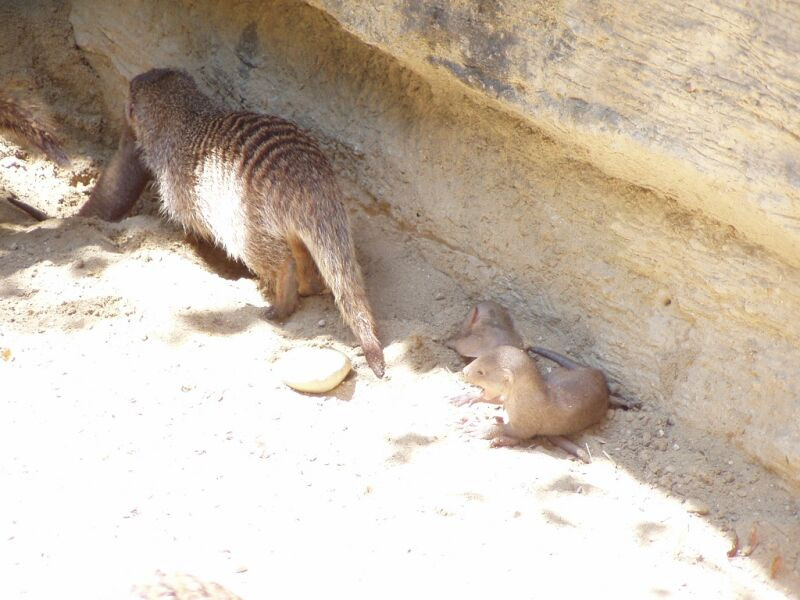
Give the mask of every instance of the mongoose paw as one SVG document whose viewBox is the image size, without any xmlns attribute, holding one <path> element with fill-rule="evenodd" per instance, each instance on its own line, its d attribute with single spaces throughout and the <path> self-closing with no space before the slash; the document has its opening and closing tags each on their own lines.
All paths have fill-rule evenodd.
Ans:
<svg viewBox="0 0 800 600">
<path fill-rule="evenodd" d="M 520 444 L 521 440 L 505 435 L 501 435 L 497 436 L 494 436 L 491 438 L 490 447 L 494 448 L 507 447 L 514 447 Z"/>
<path fill-rule="evenodd" d="M 467 393 L 454 396 L 449 399 L 449 402 L 455 406 L 470 406 L 480 401 L 480 396 L 474 394 Z"/>
<path fill-rule="evenodd" d="M 263 315 L 264 319 L 271 321 L 278 322 L 282 322 L 291 314 L 281 310 L 275 305 L 271 305 L 265 309 Z"/>
<path fill-rule="evenodd" d="M 480 439 L 491 440 L 498 438 L 504 437 L 503 422 L 502 417 L 497 417 L 493 419 L 491 424 L 487 425 L 484 419 L 476 417 L 466 417 L 460 420 L 459 428 L 461 432 L 472 437 L 476 437 Z"/>
</svg>

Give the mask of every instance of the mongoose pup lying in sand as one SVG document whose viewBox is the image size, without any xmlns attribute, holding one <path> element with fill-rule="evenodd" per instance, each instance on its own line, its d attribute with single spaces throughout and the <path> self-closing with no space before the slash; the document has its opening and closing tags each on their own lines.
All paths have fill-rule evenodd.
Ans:
<svg viewBox="0 0 800 600">
<path fill-rule="evenodd" d="M 469 359 L 477 357 L 488 352 L 501 345 L 506 345 L 525 350 L 529 353 L 540 354 L 564 367 L 569 366 L 558 361 L 560 360 L 569 361 L 571 368 L 584 366 L 556 353 L 545 354 L 548 350 L 540 349 L 544 352 L 537 352 L 536 348 L 526 346 L 521 336 L 516 330 L 512 319 L 506 308 L 494 301 L 481 301 L 472 309 L 463 323 L 457 335 L 445 344 L 455 350 L 462 356 Z M 609 402 L 613 407 L 629 409 L 639 406 L 640 402 L 624 398 L 616 393 L 610 393 Z M 559 360 L 553 359 L 554 355 L 561 358 Z"/>
<path fill-rule="evenodd" d="M 311 137 L 292 123 L 274 116 L 245 112 L 233 112 L 218 105 L 200 91 L 193 78 L 184 72 L 170 69 L 153 69 L 131 80 L 126 112 L 134 143 L 124 136 L 111 166 L 119 165 L 119 174 L 112 168 L 101 182 L 107 188 L 82 213 L 120 215 L 129 209 L 150 173 L 157 183 L 165 213 L 188 230 L 221 246 L 231 258 L 240 260 L 259 277 L 272 304 L 266 316 L 280 321 L 295 312 L 299 296 L 322 293 L 328 284 L 343 316 L 361 344 L 368 364 L 379 378 L 384 374 L 384 357 L 354 249 L 349 222 L 331 165 Z M 119 190 L 122 194 L 115 200 L 110 190 Z"/>
<path fill-rule="evenodd" d="M 492 446 L 512 446 L 538 435 L 545 435 L 556 445 L 587 462 L 588 458 L 582 449 L 562 436 L 577 433 L 601 420 L 606 415 L 609 395 L 605 377 L 600 370 L 580 366 L 555 369 L 545 378 L 540 374 L 536 365 L 526 352 L 511 346 L 500 346 L 477 358 L 462 370 L 466 381 L 483 389 L 482 396 L 470 398 L 461 397 L 455 401 L 459 406 L 480 401 L 504 405 L 509 421 L 496 426 L 492 432 Z M 553 352 L 536 348 L 536 352 L 548 357 L 563 359 L 565 364 L 577 364 Z"/>
<path fill-rule="evenodd" d="M 480 357 L 463 371 L 468 382 L 484 387 L 484 396 L 462 395 L 452 400 L 455 405 L 466 405 L 481 401 L 504 405 L 510 422 L 490 431 L 493 446 L 517 445 L 521 440 L 538 435 L 544 435 L 557 446 L 585 461 L 589 459 L 585 451 L 562 435 L 579 431 L 601 419 L 610 400 L 605 377 L 601 371 L 583 366 L 561 355 L 542 348 L 526 347 L 505 307 L 491 301 L 481 301 L 471 310 L 461 327 L 458 335 L 446 344 L 466 358 Z M 544 356 L 570 371 L 559 369 L 543 379 L 536 366 L 523 350 Z M 505 378 L 509 379 L 507 386 L 513 400 L 506 394 L 489 392 L 480 381 L 485 381 L 492 391 Z M 586 425 L 580 425 L 586 414 L 586 401 L 590 407 L 596 410 L 600 417 Z M 568 410 L 558 411 L 559 406 L 563 409 L 571 404 L 575 405 L 575 411 L 571 416 Z M 548 393 L 554 400 L 548 403 Z M 588 393 L 588 401 L 583 396 L 584 392 Z M 481 363 L 481 357 L 489 357 Z M 539 384 L 534 386 L 531 378 Z"/>
</svg>

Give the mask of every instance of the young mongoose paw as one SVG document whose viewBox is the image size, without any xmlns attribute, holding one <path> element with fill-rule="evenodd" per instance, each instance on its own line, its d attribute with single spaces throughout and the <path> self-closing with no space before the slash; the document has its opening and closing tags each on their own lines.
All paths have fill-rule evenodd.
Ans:
<svg viewBox="0 0 800 600">
<path fill-rule="evenodd" d="M 503 431 L 503 421 L 502 417 L 495 417 L 490 425 L 487 425 L 485 420 L 475 417 L 470 418 L 464 418 L 461 420 L 460 429 L 463 434 L 480 439 L 489 440 L 493 440 L 506 437 Z"/>
<path fill-rule="evenodd" d="M 507 447 L 514 447 L 519 445 L 521 441 L 519 439 L 504 435 L 495 436 L 491 437 L 490 447 L 494 448 Z"/>
<path fill-rule="evenodd" d="M 486 429 L 486 423 L 484 419 L 476 416 L 465 416 L 458 419 L 458 429 L 463 436 L 472 437 L 484 438 L 484 433 Z"/>
<path fill-rule="evenodd" d="M 480 401 L 480 396 L 473 393 L 466 393 L 454 396 L 449 399 L 449 402 L 455 406 L 469 406 L 476 403 Z"/>
</svg>

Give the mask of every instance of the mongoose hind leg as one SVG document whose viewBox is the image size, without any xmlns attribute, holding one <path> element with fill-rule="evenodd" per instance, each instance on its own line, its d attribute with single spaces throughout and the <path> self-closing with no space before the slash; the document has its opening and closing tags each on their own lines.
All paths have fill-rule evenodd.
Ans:
<svg viewBox="0 0 800 600">
<path fill-rule="evenodd" d="M 327 291 L 327 287 L 313 259 L 305 245 L 302 241 L 296 238 L 289 239 L 289 245 L 296 264 L 298 287 L 298 292 L 300 296 L 308 296 L 322 294 Z"/>
<path fill-rule="evenodd" d="M 283 321 L 295 311 L 299 303 L 297 272 L 295 260 L 288 245 L 284 240 L 268 236 L 260 236 L 253 244 L 251 252 L 245 258 L 245 264 L 257 275 L 263 286 L 263 291 L 272 305 L 265 311 L 265 317 L 270 320 Z"/>
<path fill-rule="evenodd" d="M 280 264 L 277 269 L 274 280 L 274 294 L 271 305 L 267 310 L 265 314 L 266 318 L 270 320 L 283 321 L 293 313 L 296 309 L 299 301 L 297 275 L 295 262 L 293 257 L 289 254 Z"/>
</svg>

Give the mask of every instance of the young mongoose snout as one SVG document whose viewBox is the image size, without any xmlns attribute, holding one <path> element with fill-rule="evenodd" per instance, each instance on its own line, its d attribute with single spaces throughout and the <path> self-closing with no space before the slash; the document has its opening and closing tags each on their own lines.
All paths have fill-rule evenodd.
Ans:
<svg viewBox="0 0 800 600">
<path fill-rule="evenodd" d="M 233 112 L 215 103 L 200 91 L 192 77 L 181 71 L 155 68 L 132 79 L 126 110 L 131 139 L 124 134 L 107 179 L 95 202 L 90 200 L 82 214 L 116 215 L 130 208 L 150 174 L 157 181 L 165 213 L 188 230 L 219 245 L 231 258 L 240 260 L 260 278 L 271 301 L 267 317 L 282 320 L 294 313 L 300 296 L 322 293 L 329 286 L 344 318 L 361 344 L 369 366 L 379 378 L 384 374 L 384 357 L 354 249 L 349 222 L 331 166 L 313 139 L 291 122 L 272 116 L 246 112 Z M 114 190 L 122 191 L 116 202 Z"/>
<path fill-rule="evenodd" d="M 600 370 L 577 365 L 573 368 L 556 368 L 545 378 L 540 374 L 535 363 L 523 350 L 509 346 L 500 346 L 481 356 L 464 368 L 463 373 L 466 381 L 483 389 L 482 397 L 470 400 L 461 400 L 461 404 L 481 401 L 503 405 L 508 415 L 508 423 L 501 424 L 493 441 L 493 445 L 514 445 L 523 440 L 539 435 L 549 436 L 554 442 L 563 447 L 561 440 L 555 437 L 576 433 L 600 421 L 605 415 L 608 408 L 608 390 L 605 377 Z"/>
</svg>

